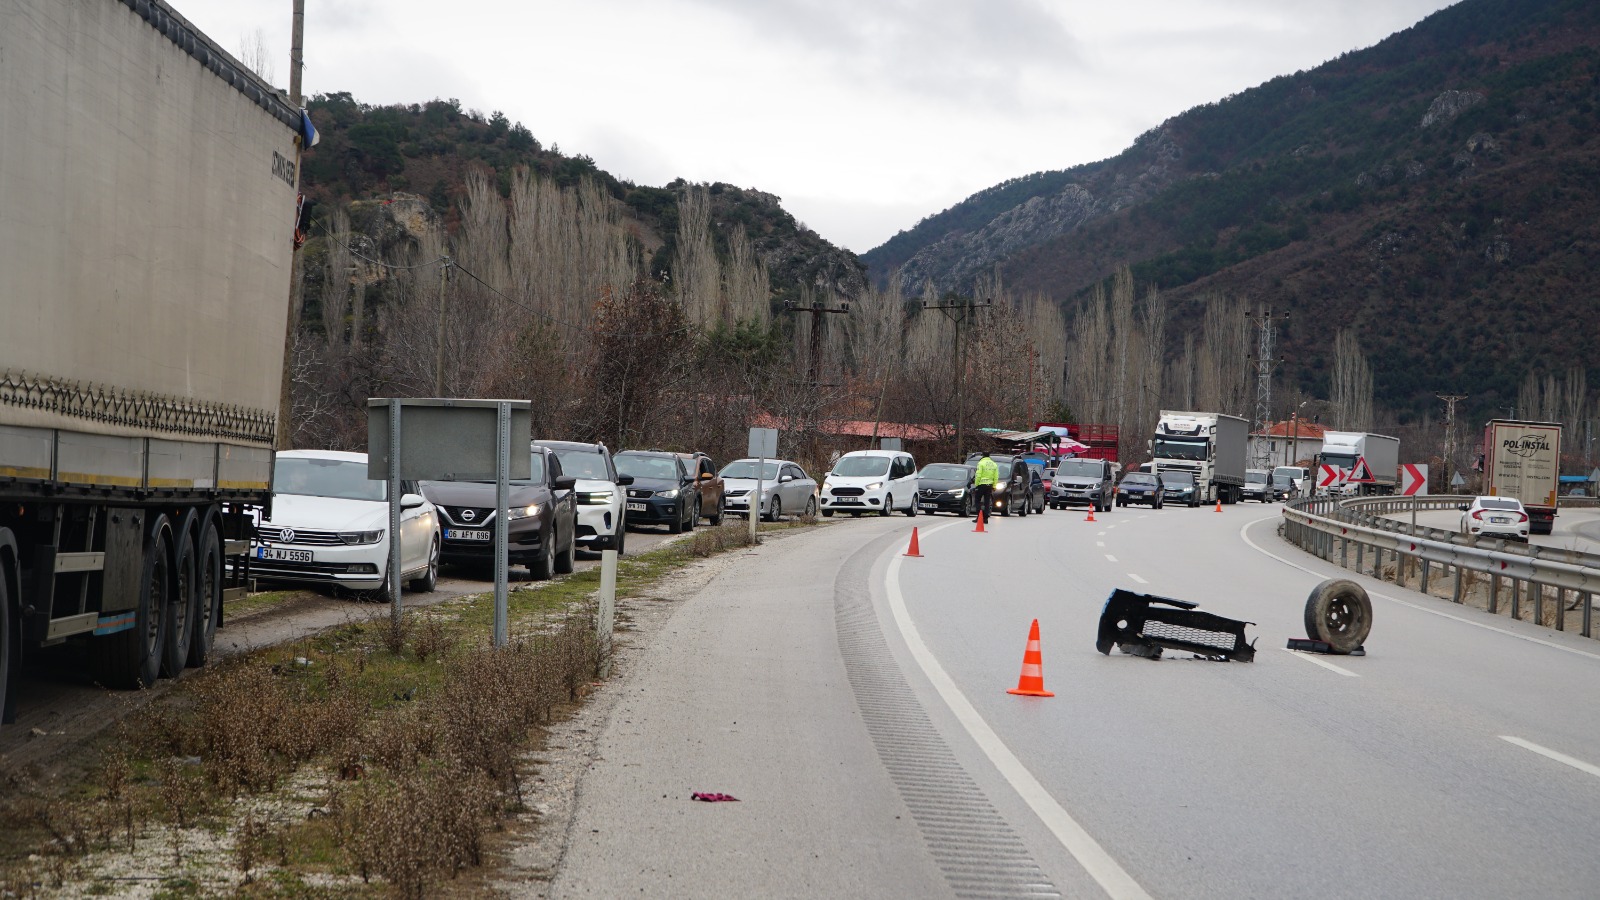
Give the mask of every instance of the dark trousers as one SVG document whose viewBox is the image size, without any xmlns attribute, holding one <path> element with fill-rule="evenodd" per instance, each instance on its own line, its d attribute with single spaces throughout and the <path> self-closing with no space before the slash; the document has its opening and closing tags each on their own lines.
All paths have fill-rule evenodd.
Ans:
<svg viewBox="0 0 1600 900">
<path fill-rule="evenodd" d="M 987 519 L 992 513 L 992 505 L 993 485 L 987 484 L 974 486 L 975 507 L 977 514 Z"/>
</svg>

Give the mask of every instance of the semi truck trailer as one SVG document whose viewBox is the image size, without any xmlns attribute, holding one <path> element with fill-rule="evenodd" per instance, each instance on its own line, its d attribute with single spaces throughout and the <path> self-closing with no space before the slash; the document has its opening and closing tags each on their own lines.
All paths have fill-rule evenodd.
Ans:
<svg viewBox="0 0 1600 900">
<path fill-rule="evenodd" d="M 1530 534 L 1551 534 L 1557 511 L 1562 426 L 1558 423 L 1497 419 L 1486 423 L 1483 447 L 1483 493 L 1488 496 L 1513 497 L 1521 501 L 1529 516 Z"/>
<path fill-rule="evenodd" d="M 1193 473 L 1201 496 L 1206 503 L 1236 503 L 1242 495 L 1247 461 L 1248 422 L 1240 417 L 1217 413 L 1162 410 L 1151 446 L 1153 468 L 1157 471 L 1181 470 Z"/>
<path fill-rule="evenodd" d="M 312 133 L 305 115 L 160 0 L 7 0 L 0 11 L 0 312 L 0 640 L 0 692 L 7 719 L 14 710 L 16 677 L 22 655 L 68 641 L 83 642 L 91 677 L 105 686 L 131 688 L 206 662 L 228 595 L 246 590 L 252 515 L 269 507 L 296 215 L 299 148 Z"/>
<path fill-rule="evenodd" d="M 1313 477 L 1317 477 L 1324 465 L 1340 469 L 1354 477 L 1360 477 L 1356 470 L 1364 458 L 1371 481 L 1359 481 L 1348 480 L 1329 486 L 1326 493 L 1348 495 L 1393 494 L 1397 485 L 1399 465 L 1399 439 L 1389 436 L 1365 433 L 1326 431 L 1323 436 L 1322 448 L 1315 461 Z"/>
</svg>

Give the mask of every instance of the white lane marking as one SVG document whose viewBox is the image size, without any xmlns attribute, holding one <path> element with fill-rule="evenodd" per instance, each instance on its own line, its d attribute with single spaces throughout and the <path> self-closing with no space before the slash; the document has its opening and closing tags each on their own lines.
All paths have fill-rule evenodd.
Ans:
<svg viewBox="0 0 1600 900">
<path fill-rule="evenodd" d="M 1342 675 L 1350 677 L 1361 677 L 1356 673 L 1350 671 L 1307 653 L 1283 648 L 1287 652 L 1294 656 Z"/>
<path fill-rule="evenodd" d="M 1099 531 L 1098 533 L 1097 531 L 1097 536 L 1104 536 L 1106 535 L 1106 531 Z"/>
<path fill-rule="evenodd" d="M 1148 582 L 1137 574 L 1130 573 L 1126 576 L 1140 584 L 1148 584 Z"/>
<path fill-rule="evenodd" d="M 1107 528 L 1108 530 L 1117 527 L 1114 523 L 1113 525 L 1108 525 Z"/>
<path fill-rule="evenodd" d="M 1105 554 L 1106 559 L 1111 562 L 1117 562 L 1117 558 L 1110 554 Z"/>
<path fill-rule="evenodd" d="M 1369 590 L 1369 596 L 1380 598 L 1405 607 L 1510 637 L 1572 654 L 1600 660 L 1600 654 L 1593 653 L 1526 635 L 1431 608 L 1390 595 Z M 1252 525 L 1275 517 L 1269 516 L 1246 523 L 1240 530 L 1239 534 L 1246 543 L 1259 552 L 1286 565 L 1319 578 L 1329 577 L 1269 551 L 1254 542 L 1245 531 Z M 1358 577 L 1354 572 L 1345 577 Z M 1361 574 L 1360 578 L 1370 578 Z"/>
<path fill-rule="evenodd" d="M 1071 815 L 1047 791 L 986 722 L 946 672 L 922 639 L 909 614 L 899 587 L 899 576 L 902 557 L 894 554 L 890 559 L 885 580 L 885 591 L 894 620 L 909 651 L 946 705 L 999 772 L 1062 845 L 1113 900 L 1150 900 L 1149 895 Z"/>
<path fill-rule="evenodd" d="M 1095 546 L 1102 548 L 1106 545 L 1103 541 L 1097 541 Z"/>
<path fill-rule="evenodd" d="M 1596 766 L 1525 740 L 1512 736 L 1500 735 L 1501 739 L 1594 776 L 1600 777 L 1600 766 Z"/>
</svg>

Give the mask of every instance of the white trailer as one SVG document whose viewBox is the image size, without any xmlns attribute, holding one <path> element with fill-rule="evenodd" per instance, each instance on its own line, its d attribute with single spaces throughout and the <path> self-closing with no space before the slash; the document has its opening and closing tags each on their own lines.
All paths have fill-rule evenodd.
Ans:
<svg viewBox="0 0 1600 900">
<path fill-rule="evenodd" d="M 1180 470 L 1193 473 L 1200 492 L 1206 503 L 1236 503 L 1242 495 L 1247 461 L 1248 422 L 1240 417 L 1217 413 L 1162 410 L 1151 446 L 1152 462 L 1158 471 Z"/>
<path fill-rule="evenodd" d="M 1360 461 L 1364 460 L 1373 480 L 1369 482 L 1346 481 L 1329 487 L 1326 492 L 1336 494 L 1393 494 L 1397 485 L 1399 465 L 1399 439 L 1389 436 L 1367 433 L 1329 431 L 1324 433 L 1322 448 L 1316 459 L 1317 466 L 1313 471 L 1314 479 L 1324 464 L 1353 474 Z"/>
<path fill-rule="evenodd" d="M 68 640 L 84 641 L 95 679 L 112 687 L 145 684 L 206 660 L 231 577 L 236 592 L 248 574 L 249 515 L 269 504 L 297 200 L 299 147 L 309 130 L 302 113 L 159 0 L 8 0 L 0 6 L 0 226 L 0 545 L 0 692 L 10 715 L 20 654 Z"/>
<path fill-rule="evenodd" d="M 1557 514 L 1562 425 L 1558 423 L 1495 419 L 1486 424 L 1483 448 L 1484 494 L 1489 496 L 1514 497 L 1522 502 L 1529 516 L 1529 533 L 1549 535 L 1553 529 L 1553 520 Z"/>
</svg>

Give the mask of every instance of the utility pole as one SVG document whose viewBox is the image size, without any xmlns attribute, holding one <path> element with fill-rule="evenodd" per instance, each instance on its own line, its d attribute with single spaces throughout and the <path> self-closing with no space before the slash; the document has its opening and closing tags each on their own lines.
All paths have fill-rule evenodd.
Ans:
<svg viewBox="0 0 1600 900">
<path fill-rule="evenodd" d="M 450 256 L 446 255 L 442 260 L 439 285 L 434 390 L 434 396 L 440 398 L 444 397 L 444 360 L 446 309 L 445 301 L 448 276 L 452 264 Z"/>
<path fill-rule="evenodd" d="M 814 300 L 808 307 L 792 301 L 785 301 L 785 311 L 811 315 L 810 341 L 809 380 L 813 388 L 820 386 L 821 354 L 824 337 L 824 316 L 828 314 L 848 314 L 850 305 L 848 301 L 842 302 L 838 308 L 829 308 L 820 300 Z"/>
<path fill-rule="evenodd" d="M 1437 398 L 1443 400 L 1446 404 L 1447 409 L 1445 425 L 1446 429 L 1445 444 L 1445 484 L 1447 492 L 1453 492 L 1452 477 L 1452 463 L 1455 450 L 1455 407 L 1456 403 L 1467 398 L 1467 395 L 1452 395 L 1436 394 Z"/>
<path fill-rule="evenodd" d="M 294 246 L 291 255 L 290 284 L 284 344 L 284 360 L 281 374 L 279 408 L 275 430 L 274 447 L 279 450 L 292 449 L 292 396 L 291 392 L 294 343 L 299 324 L 303 270 L 303 262 L 300 247 Z M 301 73 L 303 62 L 304 0 L 293 0 L 289 95 L 290 105 L 299 110 L 303 105 Z M 295 144 L 299 152 L 295 169 L 296 189 L 298 194 L 304 152 L 307 148 L 300 137 L 296 137 Z"/>
<path fill-rule="evenodd" d="M 1258 468 L 1271 468 L 1271 453 L 1267 439 L 1271 424 L 1271 382 L 1273 365 L 1279 360 L 1273 356 L 1276 334 L 1276 323 L 1289 319 L 1289 314 L 1274 316 L 1269 306 L 1264 313 L 1245 312 L 1245 317 L 1253 322 L 1258 331 L 1257 364 L 1257 394 L 1255 408 L 1255 421 L 1257 432 L 1265 438 L 1257 442 L 1253 464 Z"/>
<path fill-rule="evenodd" d="M 969 297 L 956 297 L 952 295 L 937 303 L 923 302 L 922 309 L 937 309 L 954 323 L 953 352 L 955 359 L 954 378 L 957 403 L 957 418 L 956 427 L 958 459 L 965 462 L 964 433 L 964 404 L 965 356 L 964 326 L 975 320 L 978 309 L 993 307 L 992 298 L 977 299 Z"/>
</svg>

